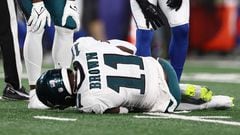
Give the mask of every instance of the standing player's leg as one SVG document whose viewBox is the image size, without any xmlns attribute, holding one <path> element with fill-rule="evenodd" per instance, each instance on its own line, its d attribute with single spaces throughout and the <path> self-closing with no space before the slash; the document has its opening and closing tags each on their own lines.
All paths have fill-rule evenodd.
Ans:
<svg viewBox="0 0 240 135">
<path fill-rule="evenodd" d="M 147 28 L 146 21 L 142 12 L 136 0 L 130 0 L 131 8 L 134 19 L 137 27 L 136 36 L 136 46 L 137 50 L 136 55 L 141 56 L 151 56 L 151 45 L 153 37 L 154 31 L 149 28 Z M 157 0 L 152 0 L 151 3 L 155 5 L 157 4 Z"/>
<path fill-rule="evenodd" d="M 30 89 L 34 89 L 35 88 L 35 84 L 41 73 L 42 61 L 43 57 L 42 46 L 42 38 L 44 31 L 36 32 L 31 32 L 29 29 L 29 27 L 27 27 L 27 32 L 24 44 L 24 54 L 25 64 L 27 72 Z M 30 0 L 19 0 L 19 3 L 22 10 L 27 20 L 28 20 L 31 14 L 32 6 L 32 1 Z"/>
<path fill-rule="evenodd" d="M 169 55 L 171 64 L 174 68 L 177 74 L 178 79 L 180 80 L 184 65 L 187 53 L 188 48 L 189 24 L 189 12 L 190 5 L 189 0 L 183 0 L 182 6 L 181 6 L 179 10 L 175 11 L 176 10 L 172 10 L 166 5 L 167 0 L 158 0 L 159 2 L 159 4 L 162 10 L 166 16 L 170 25 L 172 34 L 171 35 L 171 39 L 169 47 Z"/>
<path fill-rule="evenodd" d="M 24 44 L 24 52 L 23 50 L 24 56 L 25 64 L 28 77 L 29 85 L 30 85 L 30 89 L 34 89 L 35 88 L 35 84 L 41 73 L 42 63 L 43 56 L 42 41 L 43 33 L 44 31 L 39 32 L 41 33 L 35 33 L 28 30 L 27 31 L 27 32 Z M 29 29 L 29 27 L 26 28 Z"/>
<path fill-rule="evenodd" d="M 62 26 L 62 18 L 66 1 L 67 0 L 53 0 L 51 1 L 46 1 L 46 7 L 50 13 L 54 22 L 55 26 L 55 33 L 52 51 L 52 55 L 55 67 L 56 68 L 60 68 L 66 67 L 64 68 L 70 67 L 72 58 L 71 51 L 71 47 L 73 43 L 73 39 L 74 29 L 76 28 L 76 24 L 72 17 L 68 17 L 67 21 L 65 26 Z"/>
<path fill-rule="evenodd" d="M 53 60 L 55 68 L 68 68 L 70 67 L 72 58 L 71 49 L 73 42 L 73 30 L 68 29 L 63 27 L 57 26 L 55 26 L 55 32 L 53 44 L 52 53 Z"/>
</svg>

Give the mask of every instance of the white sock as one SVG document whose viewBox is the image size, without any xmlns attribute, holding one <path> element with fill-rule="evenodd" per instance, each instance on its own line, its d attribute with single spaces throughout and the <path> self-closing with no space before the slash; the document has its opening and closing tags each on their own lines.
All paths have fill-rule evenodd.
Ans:
<svg viewBox="0 0 240 135">
<path fill-rule="evenodd" d="M 27 34 L 25 39 L 24 48 L 24 54 L 25 64 L 27 72 L 28 77 L 29 85 L 35 85 L 37 80 L 39 77 L 41 73 L 42 61 L 43 54 L 42 53 L 42 39 L 43 33 L 44 31 L 38 33 L 34 33 L 29 31 L 27 31 Z"/>
<path fill-rule="evenodd" d="M 30 99 L 29 97 L 28 109 L 47 109 L 50 107 L 48 107 L 41 102 L 38 98 L 36 94 L 36 90 L 34 89 L 32 90 L 30 90 L 29 95 Z"/>
<path fill-rule="evenodd" d="M 55 68 L 69 68 L 71 64 L 72 56 L 71 52 L 71 48 L 73 44 L 73 35 L 74 31 L 69 29 L 57 26 L 55 26 L 55 33 L 53 46 L 52 51 L 52 55 L 54 63 Z"/>
</svg>

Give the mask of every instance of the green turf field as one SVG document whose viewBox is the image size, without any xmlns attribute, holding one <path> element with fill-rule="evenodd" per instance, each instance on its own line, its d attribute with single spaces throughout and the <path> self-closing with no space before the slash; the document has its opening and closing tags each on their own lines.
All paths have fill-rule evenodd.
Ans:
<svg viewBox="0 0 240 135">
<path fill-rule="evenodd" d="M 132 135 L 134 134 L 139 135 L 141 134 L 146 135 L 150 134 L 155 135 L 199 135 L 209 135 L 213 134 L 222 135 L 236 135 L 240 134 L 240 126 L 234 125 L 228 125 L 195 121 L 191 121 L 176 119 L 151 119 L 147 118 L 143 119 L 138 119 L 133 116 L 137 115 L 143 116 L 144 114 L 110 115 L 81 114 L 71 109 L 62 111 L 54 110 L 27 110 L 27 102 L 7 101 L 0 100 L 0 135 Z M 198 116 L 230 116 L 226 119 L 213 119 L 216 120 L 231 121 L 240 122 L 240 83 L 238 83 L 240 80 L 240 67 L 239 62 L 220 62 L 215 60 L 205 61 L 191 60 L 186 63 L 183 79 L 185 83 L 192 83 L 206 85 L 213 89 L 214 94 L 223 94 L 235 97 L 235 107 L 229 110 L 210 110 L 196 111 L 185 114 L 179 114 L 177 115 Z M 75 121 L 65 121 L 47 120 L 35 119 L 34 116 L 49 116 L 56 117 L 78 119 Z M 197 73 L 207 73 L 211 75 L 202 80 L 187 78 Z M 220 82 L 209 81 L 208 79 L 217 74 L 220 74 Z M 0 95 L 4 86 L 3 79 L 1 76 L 0 81 Z M 27 86 L 27 82 L 24 78 L 24 85 Z M 237 75 L 236 79 L 231 75 Z M 219 81 L 219 76 L 215 79 Z M 221 80 L 226 80 L 226 82 L 221 82 Z M 2 66 L 0 72 L 2 75 Z M 222 76 L 230 74 L 230 76 Z"/>
</svg>

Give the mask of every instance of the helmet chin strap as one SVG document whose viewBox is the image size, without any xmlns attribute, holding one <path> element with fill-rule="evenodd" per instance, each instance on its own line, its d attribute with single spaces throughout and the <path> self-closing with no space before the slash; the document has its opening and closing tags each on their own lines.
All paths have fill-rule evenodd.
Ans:
<svg viewBox="0 0 240 135">
<path fill-rule="evenodd" d="M 80 72 L 79 70 L 76 70 L 74 74 L 74 86 L 72 92 L 73 94 L 77 94 L 78 85 L 79 85 L 81 81 L 81 77 Z"/>
<path fill-rule="evenodd" d="M 65 88 L 66 88 L 67 92 L 71 95 L 73 94 L 71 88 L 70 81 L 68 76 L 67 69 L 63 68 L 61 71 L 62 76 Z"/>
<path fill-rule="evenodd" d="M 75 93 L 77 93 L 77 92 L 80 87 L 83 80 L 81 79 L 83 79 L 81 75 L 81 71 L 78 69 L 77 68 L 75 76 L 76 80 L 76 84 Z"/>
</svg>

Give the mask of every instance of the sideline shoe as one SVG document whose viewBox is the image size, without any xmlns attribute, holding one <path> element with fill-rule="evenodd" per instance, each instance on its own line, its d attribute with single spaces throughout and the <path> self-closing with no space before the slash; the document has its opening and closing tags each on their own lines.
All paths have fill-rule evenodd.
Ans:
<svg viewBox="0 0 240 135">
<path fill-rule="evenodd" d="M 12 85 L 8 84 L 7 83 L 5 89 L 4 87 L 2 98 L 8 100 L 29 100 L 29 95 L 26 91 L 24 87 L 20 88 L 22 89 L 15 90 Z"/>
<path fill-rule="evenodd" d="M 182 97 L 182 102 L 186 103 L 199 104 L 205 103 L 211 100 L 213 95 L 213 92 L 207 87 L 198 85 L 186 84 L 180 84 L 180 86 Z"/>
</svg>

